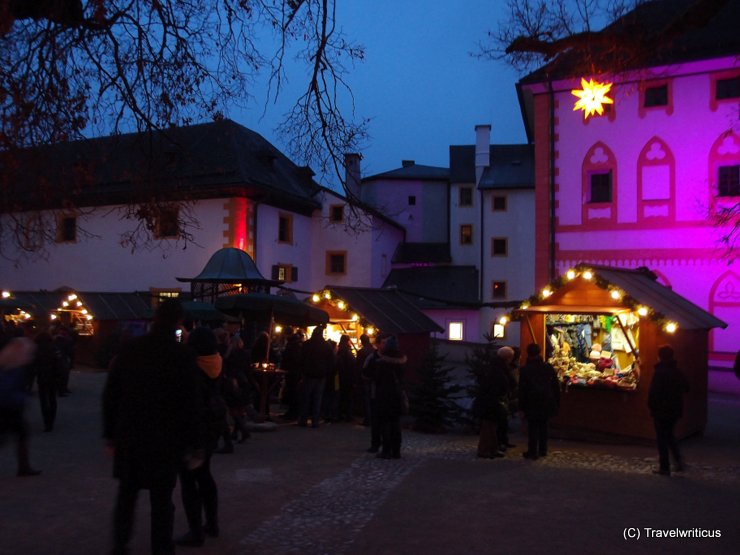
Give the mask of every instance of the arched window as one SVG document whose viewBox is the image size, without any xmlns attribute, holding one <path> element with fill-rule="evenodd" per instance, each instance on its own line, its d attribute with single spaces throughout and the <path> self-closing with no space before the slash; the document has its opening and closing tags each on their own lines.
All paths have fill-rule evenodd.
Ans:
<svg viewBox="0 0 740 555">
<path fill-rule="evenodd" d="M 582 167 L 582 209 L 583 223 L 592 225 L 609 224 L 616 222 L 617 216 L 617 170 L 616 159 L 610 149 L 603 142 L 598 142 L 589 149 L 584 159 Z"/>
<path fill-rule="evenodd" d="M 725 353 L 728 360 L 733 360 L 740 344 L 740 294 L 740 276 L 731 270 L 720 275 L 711 288 L 708 309 L 712 314 L 730 325 L 725 330 L 717 329 L 713 330 L 710 339 L 710 350 L 716 353 Z"/>
<path fill-rule="evenodd" d="M 637 180 L 638 186 L 638 219 L 647 222 L 673 220 L 675 213 L 675 161 L 671 151 L 663 140 L 657 137 L 653 137 L 646 144 L 639 155 Z"/>
<path fill-rule="evenodd" d="M 730 207 L 740 201 L 740 136 L 733 132 L 728 132 L 721 135 L 712 146 L 709 157 L 709 204 L 714 209 L 719 206 Z"/>
</svg>

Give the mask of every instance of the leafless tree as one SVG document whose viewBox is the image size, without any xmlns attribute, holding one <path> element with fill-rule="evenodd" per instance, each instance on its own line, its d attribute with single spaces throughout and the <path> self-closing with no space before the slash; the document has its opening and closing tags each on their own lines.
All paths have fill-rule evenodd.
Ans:
<svg viewBox="0 0 740 555">
<path fill-rule="evenodd" d="M 135 131 L 150 132 L 223 117 L 231 109 L 254 101 L 256 76 L 269 73 L 272 94 L 281 94 L 287 74 L 286 60 L 296 58 L 309 68 L 305 91 L 279 128 L 289 139 L 290 154 L 322 172 L 332 168 L 341 176 L 341 161 L 345 152 L 358 151 L 366 135 L 367 120 L 355 121 L 353 101 L 345 79 L 349 68 L 364 57 L 363 47 L 350 43 L 336 21 L 335 0 L 35 0 L 0 0 L 0 148 L 5 170 L 13 167 L 13 158 L 19 150 L 84 138 Z M 156 213 L 166 201 L 158 198 L 134 201 L 126 216 Z M 23 209 L 7 194 L 8 178 L 0 182 L 0 214 Z"/>
</svg>

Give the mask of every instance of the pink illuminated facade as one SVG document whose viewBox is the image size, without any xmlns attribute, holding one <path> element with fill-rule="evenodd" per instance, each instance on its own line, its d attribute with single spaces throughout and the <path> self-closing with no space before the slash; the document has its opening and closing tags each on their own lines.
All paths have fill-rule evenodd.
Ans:
<svg viewBox="0 0 740 555">
<path fill-rule="evenodd" d="M 627 268 L 645 266 L 654 271 L 666 285 L 727 323 L 728 327 L 710 332 L 710 365 L 729 366 L 740 346 L 740 268 L 732 264 L 721 241 L 730 228 L 716 225 L 712 218 L 718 207 L 740 204 L 740 59 L 738 50 L 707 59 L 690 59 L 618 75 L 587 75 L 547 80 L 530 76 L 518 84 L 530 140 L 535 143 L 536 250 L 535 282 L 540 287 L 580 262 Z M 600 116 L 587 117 L 572 108 L 577 99 L 570 91 L 578 87 L 582 77 L 614 82 L 610 95 L 615 103 Z"/>
</svg>

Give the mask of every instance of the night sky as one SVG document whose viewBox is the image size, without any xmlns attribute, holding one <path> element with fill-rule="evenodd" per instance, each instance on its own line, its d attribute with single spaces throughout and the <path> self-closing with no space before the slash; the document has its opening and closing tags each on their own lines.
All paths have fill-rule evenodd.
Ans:
<svg viewBox="0 0 740 555">
<path fill-rule="evenodd" d="M 473 144 L 475 124 L 491 124 L 493 143 L 518 143 L 526 140 L 515 89 L 517 74 L 503 63 L 474 58 L 471 54 L 504 14 L 505 3 L 486 0 L 465 0 L 461 2 L 442 0 L 354 0 L 338 2 L 337 18 L 346 35 L 366 48 L 366 60 L 352 69 L 348 79 L 355 96 L 357 115 L 371 118 L 369 143 L 363 151 L 362 172 L 365 176 L 401 167 L 401 160 L 410 159 L 424 165 L 449 166 L 448 151 L 450 144 Z M 265 91 L 255 87 L 255 99 L 249 111 L 229 113 L 232 119 L 259 132 L 279 148 L 285 148 L 273 131 L 282 114 L 290 104 L 289 96 L 302 90 L 301 74 L 295 74 L 280 103 L 267 105 L 267 113 L 263 116 Z"/>
</svg>

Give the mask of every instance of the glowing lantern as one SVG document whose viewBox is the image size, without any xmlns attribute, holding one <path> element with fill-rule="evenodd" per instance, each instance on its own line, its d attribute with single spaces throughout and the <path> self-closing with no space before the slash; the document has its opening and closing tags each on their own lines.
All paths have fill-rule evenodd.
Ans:
<svg viewBox="0 0 740 555">
<path fill-rule="evenodd" d="M 8 291 L 2 291 L 2 298 L 9 298 L 11 295 L 12 294 Z"/>
<path fill-rule="evenodd" d="M 582 274 L 584 279 L 589 280 L 590 280 L 593 278 L 593 274 L 591 271 L 587 270 Z"/>
<path fill-rule="evenodd" d="M 612 299 L 616 300 L 620 300 L 621 298 L 621 294 L 619 291 L 615 290 L 611 290 L 610 295 Z"/>
<path fill-rule="evenodd" d="M 638 308 L 637 312 L 639 316 L 646 317 L 648 314 L 648 308 L 644 306 L 642 306 Z"/>
<path fill-rule="evenodd" d="M 542 294 L 541 292 L 543 298 L 547 298 L 552 295 L 552 291 L 548 288 L 546 288 L 542 290 Z"/>
<path fill-rule="evenodd" d="M 311 302 L 318 303 L 320 300 L 320 296 L 317 294 L 313 294 L 311 300 L 313 301 Z"/>
<path fill-rule="evenodd" d="M 283 327 L 280 325 L 275 325 L 274 330 L 276 334 L 279 334 L 283 331 Z"/>
<path fill-rule="evenodd" d="M 504 326 L 509 322 L 508 317 L 504 316 L 502 316 L 499 321 L 499 324 L 503 326 Z"/>
<path fill-rule="evenodd" d="M 340 300 L 339 302 L 338 300 L 337 306 L 340 310 L 344 310 L 346 307 L 346 305 L 344 301 Z"/>
<path fill-rule="evenodd" d="M 568 280 L 572 280 L 576 277 L 576 273 L 575 271 L 571 269 L 570 271 L 569 269 L 566 275 L 566 276 Z"/>
<path fill-rule="evenodd" d="M 582 110 L 584 113 L 584 119 L 595 114 L 602 115 L 604 111 L 603 105 L 615 103 L 612 99 L 606 96 L 612 87 L 612 83 L 600 83 L 591 79 L 587 81 L 582 77 L 581 82 L 582 89 L 573 89 L 570 93 L 579 98 L 575 103 L 573 111 Z"/>
<path fill-rule="evenodd" d="M 678 328 L 678 324 L 674 322 L 667 322 L 664 327 L 665 331 L 668 333 L 672 334 L 676 332 Z"/>
</svg>

